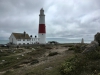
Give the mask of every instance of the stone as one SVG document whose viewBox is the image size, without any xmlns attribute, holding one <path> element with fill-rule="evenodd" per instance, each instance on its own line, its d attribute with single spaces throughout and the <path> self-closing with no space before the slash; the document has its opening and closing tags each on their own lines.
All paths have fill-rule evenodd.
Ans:
<svg viewBox="0 0 100 75">
<path fill-rule="evenodd" d="M 83 44 L 84 43 L 84 39 L 82 37 L 81 44 Z"/>
<path fill-rule="evenodd" d="M 99 44 L 100 47 L 100 33 L 99 31 L 96 35 L 95 33 L 94 40 L 95 42 L 96 40 Z"/>
<path fill-rule="evenodd" d="M 35 50 L 33 47 L 32 50 Z"/>
<path fill-rule="evenodd" d="M 23 53 L 22 56 L 24 56 Z"/>
<path fill-rule="evenodd" d="M 0 62 L 0 65 L 4 63 Z"/>
<path fill-rule="evenodd" d="M 0 51 L 3 52 L 1 49 Z"/>
<path fill-rule="evenodd" d="M 2 62 L 5 62 L 5 60 L 2 60 Z"/>
<path fill-rule="evenodd" d="M 96 49 L 99 45 L 97 41 L 93 41 L 88 45 L 87 45 L 85 49 L 82 53 L 85 53 L 96 50 Z"/>
<path fill-rule="evenodd" d="M 47 67 L 49 68 L 45 68 L 46 70 L 50 70 L 54 67 Z"/>
<path fill-rule="evenodd" d="M 99 46 L 99 43 L 97 41 L 93 41 L 90 43 L 95 45 L 95 47 Z"/>
<path fill-rule="evenodd" d="M 16 51 L 12 52 L 15 53 L 16 53 Z"/>
<path fill-rule="evenodd" d="M 19 59 L 18 57 L 17 59 Z"/>
</svg>

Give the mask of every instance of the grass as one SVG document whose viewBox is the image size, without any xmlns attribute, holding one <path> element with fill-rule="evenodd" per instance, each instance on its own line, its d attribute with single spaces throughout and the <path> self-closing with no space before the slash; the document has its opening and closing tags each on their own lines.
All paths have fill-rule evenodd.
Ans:
<svg viewBox="0 0 100 75">
<path fill-rule="evenodd" d="M 25 68 L 21 70 L 20 68 L 15 70 L 16 71 L 10 71 L 8 74 L 8 72 L 3 75 L 19 75 L 17 74 L 26 75 L 61 75 L 60 72 L 59 68 L 60 68 L 61 63 L 63 63 L 64 62 L 66 58 L 73 56 L 73 54 L 69 54 L 71 53 L 68 54 L 64 56 L 55 56 L 55 59 L 53 56 L 52 60 L 48 61 L 46 61 L 46 63 L 41 64 L 37 66 L 34 66 L 34 65 L 29 68 Z M 54 58 L 54 59 L 53 60 L 53 58 Z"/>
<path fill-rule="evenodd" d="M 22 49 L 5 49 L 1 51 L 0 52 L 0 57 L 10 56 L 11 55 L 15 55 L 16 53 L 20 53 L 25 51 Z"/>
<path fill-rule="evenodd" d="M 70 44 L 63 44 L 62 47 L 73 47 L 74 44 L 72 43 L 68 43 Z"/>
<path fill-rule="evenodd" d="M 29 60 L 29 63 L 33 63 L 32 64 L 37 62 L 32 60 L 35 60 L 30 57 L 32 57 L 36 58 L 41 56 L 46 50 L 47 49 L 40 48 L 42 49 L 38 49 L 29 53 L 25 54 L 24 56 L 18 55 L 12 56 L 11 54 L 13 53 L 7 53 L 6 51 L 2 53 L 0 54 L 2 54 L 0 58 L 0 62 L 3 64 L 0 64 L 0 71 L 2 71 L 12 68 L 18 68 L 20 64 L 24 64 L 25 62 L 25 61 Z M 24 50 L 16 50 L 16 53 L 13 54 L 19 53 L 23 51 Z M 5 60 L 3 63 L 2 60 Z M 10 57 L 10 55 L 11 55 L 11 56 Z M 18 58 L 20 59 L 17 59 Z"/>
<path fill-rule="evenodd" d="M 27 58 L 27 57 L 24 56 L 23 58 L 21 55 L 16 55 L 14 54 L 19 53 L 24 51 L 21 49 L 14 50 L 14 49 L 13 50 L 13 51 L 12 50 L 8 49 L 9 50 L 1 50 L 4 52 L 0 52 L 0 64 L 1 62 L 0 67 L 0 71 L 3 71 L 11 68 L 15 68 L 15 66 L 20 64 L 21 62 Z M 15 53 L 12 52 L 15 51 L 17 52 Z M 19 58 L 21 59 L 16 59 Z M 1 61 L 4 60 L 6 61 Z"/>
<path fill-rule="evenodd" d="M 0 58 L 0 60 L 6 60 L 1 64 L 0 65 L 0 71 L 1 71 L 9 69 L 13 67 L 17 64 L 17 65 L 20 64 L 20 60 L 21 62 L 24 58 L 25 57 L 20 57 L 20 59 L 16 60 L 18 59 L 16 58 L 20 56 L 12 56 L 14 57 L 10 56 L 12 57 L 4 57 Z"/>
</svg>

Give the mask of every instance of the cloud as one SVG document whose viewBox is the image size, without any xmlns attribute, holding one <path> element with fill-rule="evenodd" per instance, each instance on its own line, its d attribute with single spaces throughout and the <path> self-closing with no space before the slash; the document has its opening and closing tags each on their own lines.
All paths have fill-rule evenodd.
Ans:
<svg viewBox="0 0 100 75">
<path fill-rule="evenodd" d="M 98 13 L 100 13 L 100 9 L 98 10 L 97 10 L 93 12 L 89 13 L 81 18 L 81 23 L 87 23 L 94 22 L 100 18 L 100 14 Z"/>
<path fill-rule="evenodd" d="M 0 0 L 0 33 L 1 37 L 4 37 L 9 38 L 12 32 L 21 32 L 21 33 L 25 31 L 31 35 L 32 34 L 33 36 L 38 34 L 39 16 L 40 10 L 43 6 L 45 12 L 46 26 L 47 37 L 57 37 L 74 38 L 78 38 L 93 39 L 95 34 L 98 32 L 100 32 L 100 12 L 100 0 L 48 0 L 50 1 L 44 0 Z"/>
</svg>

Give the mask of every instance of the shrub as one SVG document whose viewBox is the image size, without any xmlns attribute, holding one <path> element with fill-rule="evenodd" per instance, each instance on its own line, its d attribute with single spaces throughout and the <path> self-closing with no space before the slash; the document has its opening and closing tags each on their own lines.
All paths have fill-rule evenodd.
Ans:
<svg viewBox="0 0 100 75">
<path fill-rule="evenodd" d="M 73 45 L 71 44 L 67 45 L 62 46 L 64 47 L 73 47 Z"/>
<path fill-rule="evenodd" d="M 67 50 L 75 50 L 75 47 L 71 47 Z"/>
<path fill-rule="evenodd" d="M 16 69 L 21 67 L 22 66 L 16 65 L 14 65 L 13 68 Z"/>
<path fill-rule="evenodd" d="M 31 65 L 38 63 L 39 63 L 38 59 L 33 59 L 31 63 Z"/>
<path fill-rule="evenodd" d="M 29 72 L 29 73 L 24 74 L 26 75 L 33 75 L 35 73 L 33 72 Z"/>
<path fill-rule="evenodd" d="M 61 66 L 60 71 L 62 75 L 79 75 L 84 68 L 85 68 L 86 62 L 87 61 L 81 61 L 84 60 L 78 57 L 79 56 L 75 56 L 71 58 L 70 58 L 64 62 Z"/>
<path fill-rule="evenodd" d="M 6 53 L 0 53 L 0 57 L 4 56 L 8 56 L 10 54 L 8 53 L 4 52 Z"/>
<path fill-rule="evenodd" d="M 2 75 L 8 75 L 8 74 L 12 73 L 12 72 L 8 70 L 9 71 L 7 71 Z"/>
<path fill-rule="evenodd" d="M 97 51 L 100 51 L 100 46 L 98 46 L 97 49 Z"/>
<path fill-rule="evenodd" d="M 68 49 L 71 50 L 72 50 L 76 53 L 81 53 L 82 52 L 81 47 L 81 45 L 75 45 L 77 46 L 73 46 Z"/>
<path fill-rule="evenodd" d="M 30 60 L 26 60 L 21 63 L 22 64 L 26 64 L 30 63 Z"/>
<path fill-rule="evenodd" d="M 74 52 L 76 53 L 80 53 L 85 49 L 86 45 L 80 44 L 78 44 L 74 46 Z"/>
<path fill-rule="evenodd" d="M 50 52 L 48 56 L 53 56 L 58 54 L 58 52 L 51 52 L 51 54 Z"/>
<path fill-rule="evenodd" d="M 100 53 L 97 51 L 93 51 L 85 54 L 86 58 L 92 60 L 96 60 L 100 59 Z"/>
<path fill-rule="evenodd" d="M 45 47 L 45 49 L 52 49 L 52 47 Z"/>
<path fill-rule="evenodd" d="M 99 74 L 100 70 L 100 62 L 99 64 L 100 60 L 100 52 L 96 51 L 92 51 L 94 52 L 90 52 L 86 54 L 78 54 L 73 57 L 68 59 L 61 65 L 60 70 L 61 74 L 64 75 L 80 75 L 85 72 L 86 74 L 91 73 L 94 75 L 95 75 Z"/>
</svg>

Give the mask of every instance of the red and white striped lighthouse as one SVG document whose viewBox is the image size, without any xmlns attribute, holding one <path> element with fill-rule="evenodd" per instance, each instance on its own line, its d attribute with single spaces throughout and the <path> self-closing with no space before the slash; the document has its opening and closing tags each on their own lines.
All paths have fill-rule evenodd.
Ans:
<svg viewBox="0 0 100 75">
<path fill-rule="evenodd" d="M 39 18 L 39 28 L 38 33 L 39 43 L 42 44 L 46 44 L 46 33 L 45 20 L 45 16 L 43 8 L 41 8 Z"/>
</svg>

